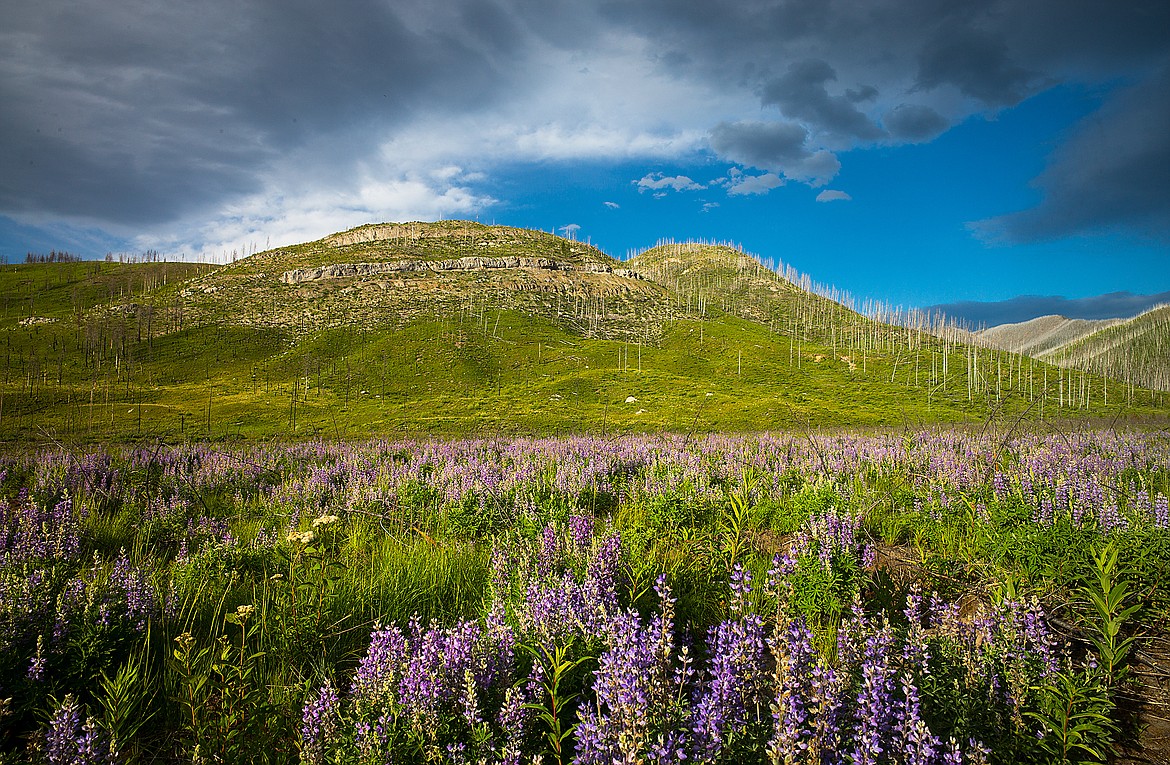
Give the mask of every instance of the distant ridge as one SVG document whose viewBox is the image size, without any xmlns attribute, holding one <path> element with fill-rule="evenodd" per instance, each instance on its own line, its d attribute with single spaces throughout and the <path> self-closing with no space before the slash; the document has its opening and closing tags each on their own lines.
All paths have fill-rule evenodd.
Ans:
<svg viewBox="0 0 1170 765">
<path fill-rule="evenodd" d="M 1034 357 L 1063 367 L 1102 374 L 1133 384 L 1160 390 L 1170 390 L 1170 305 L 1159 305 L 1129 319 L 1088 320 L 1067 318 L 1062 316 L 1046 316 L 1020 323 L 999 325 L 976 333 L 977 340 L 993 347 Z"/>
<path fill-rule="evenodd" d="M 1003 324 L 976 332 L 976 336 L 990 345 L 1014 352 L 1041 358 L 1045 354 L 1059 349 L 1094 332 L 1122 323 L 1126 319 L 1111 319 L 1097 320 L 1071 319 L 1057 315 L 1047 315 L 1024 322 Z"/>
<path fill-rule="evenodd" d="M 931 306 L 921 310 L 928 313 L 941 313 L 966 326 L 977 328 L 989 328 L 1006 324 L 1021 324 L 1037 317 L 1058 316 L 1073 319 L 1102 320 L 1132 318 L 1161 304 L 1170 303 L 1170 291 L 1148 294 L 1136 294 L 1126 291 L 1118 291 L 1079 298 L 1069 298 L 1057 295 L 1019 295 L 1008 299 L 995 301 L 961 301 Z"/>
<path fill-rule="evenodd" d="M 1133 318 L 1093 332 L 1045 354 L 1044 358 L 1063 366 L 1090 372 L 1106 374 L 1147 388 L 1166 391 L 1170 390 L 1170 305 L 1160 305 Z"/>
</svg>

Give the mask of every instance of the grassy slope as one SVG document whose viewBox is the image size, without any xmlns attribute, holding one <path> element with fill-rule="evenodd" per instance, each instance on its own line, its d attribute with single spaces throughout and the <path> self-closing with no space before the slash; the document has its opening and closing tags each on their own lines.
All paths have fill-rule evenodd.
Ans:
<svg viewBox="0 0 1170 765">
<path fill-rule="evenodd" d="M 30 317 L 65 319 L 79 312 L 104 303 L 161 296 L 173 291 L 176 285 L 190 278 L 214 270 L 213 266 L 191 263 L 152 263 L 136 264 L 93 262 L 4 265 L 0 267 L 0 298 L 3 302 L 3 314 L 0 318 L 0 327 L 8 327 Z"/>
<path fill-rule="evenodd" d="M 568 319 L 549 302 L 542 313 L 499 294 L 499 281 L 461 281 L 480 309 L 453 311 L 437 300 L 418 304 L 411 313 L 358 327 L 307 327 L 289 323 L 245 326 L 232 322 L 231 283 L 221 275 L 261 269 L 270 274 L 300 260 L 266 254 L 215 273 L 191 265 L 196 281 L 178 285 L 170 271 L 164 286 L 154 264 L 115 267 L 74 264 L 11 267 L 0 273 L 2 294 L 24 299 L 31 283 L 53 287 L 34 298 L 34 315 L 59 316 L 66 320 L 23 327 L 16 316 L 5 319 L 1 350 L 5 373 L 0 390 L 0 438 L 74 440 L 318 436 L 344 438 L 388 434 L 458 434 L 747 430 L 800 426 L 879 425 L 982 419 L 995 411 L 1078 416 L 1157 415 L 1166 411 L 1148 396 L 1123 403 L 1115 391 L 1107 408 L 1096 394 L 1084 410 L 1026 401 L 1017 391 L 1039 388 L 1040 366 L 1021 384 L 1019 367 L 1010 387 L 1002 367 L 1019 362 L 1006 354 L 980 360 L 981 389 L 969 390 L 964 350 L 951 347 L 948 379 L 940 379 L 942 344 L 878 325 L 762 272 L 745 281 L 716 263 L 685 263 L 692 285 L 640 286 L 639 301 L 664 293 L 642 326 L 611 332 Z M 153 305 L 152 324 L 144 324 L 142 311 L 111 310 L 105 304 L 118 277 L 130 280 L 113 304 Z M 342 301 L 345 291 L 331 285 L 317 300 Z M 856 335 L 857 352 L 843 349 L 845 334 Z M 364 257 L 349 244 L 342 263 Z M 704 317 L 696 309 L 700 291 L 708 310 Z M 448 253 L 461 248 L 439 238 Z M 560 250 L 563 241 L 540 233 Z M 395 298 L 410 297 L 409 282 Z M 315 293 L 298 286 L 306 301 Z"/>
</svg>

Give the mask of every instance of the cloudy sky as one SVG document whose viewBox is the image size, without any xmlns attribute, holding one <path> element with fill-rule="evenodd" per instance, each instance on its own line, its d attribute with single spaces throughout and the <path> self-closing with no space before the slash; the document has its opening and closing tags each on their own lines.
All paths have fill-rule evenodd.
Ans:
<svg viewBox="0 0 1170 765">
<path fill-rule="evenodd" d="M 1100 307 L 1099 294 L 1152 295 L 1170 290 L 1170 7 L 1164 0 L 852 0 L 333 0 L 204 0 L 188 3 L 123 0 L 6 0 L 0 14 L 0 254 L 15 262 L 30 250 L 66 249 L 89 256 L 154 249 L 173 256 L 215 258 L 313 238 L 370 221 L 463 218 L 572 233 L 619 257 L 664 238 L 728 240 L 858 295 L 907 306 L 1011 301 Z"/>
</svg>

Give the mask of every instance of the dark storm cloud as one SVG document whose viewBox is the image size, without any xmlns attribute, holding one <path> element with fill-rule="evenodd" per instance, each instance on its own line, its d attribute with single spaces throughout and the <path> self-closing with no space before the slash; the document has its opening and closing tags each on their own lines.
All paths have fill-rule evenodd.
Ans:
<svg viewBox="0 0 1170 765">
<path fill-rule="evenodd" d="M 1004 40 L 995 35 L 970 28 L 966 22 L 960 21 L 946 26 L 927 41 L 918 56 L 917 85 L 922 88 L 931 89 L 947 84 L 955 86 L 960 92 L 993 107 L 1015 105 L 1032 91 L 1037 75 L 1015 64 Z"/>
<path fill-rule="evenodd" d="M 724 122 L 715 126 L 711 133 L 711 144 L 716 152 L 737 162 L 764 169 L 780 170 L 806 158 L 809 154 L 804 145 L 808 134 L 806 129 L 799 124 L 788 122 L 742 122 L 730 123 Z"/>
<path fill-rule="evenodd" d="M 914 104 L 902 104 L 887 112 L 883 119 L 883 124 L 892 137 L 903 141 L 914 142 L 929 140 L 944 132 L 949 126 L 948 120 L 931 107 Z"/>
<path fill-rule="evenodd" d="M 510 15 L 492 3 L 479 0 L 447 4 L 451 23 L 428 26 L 418 21 L 448 21 L 425 7 L 365 0 L 347 0 L 326 4 L 303 0 L 275 3 L 230 1 L 196 3 L 20 2 L 5 8 L 0 52 L 0 211 L 60 214 L 117 223 L 160 222 L 260 187 L 260 175 L 275 158 L 329 134 L 342 168 L 378 138 L 365 128 L 399 124 L 418 109 L 460 111 L 489 101 L 508 80 L 522 31 Z"/>
<path fill-rule="evenodd" d="M 1055 152 L 1048 167 L 1035 182 L 1044 192 L 1044 200 L 1035 208 L 975 224 L 978 231 L 991 238 L 1015 242 L 1043 240 L 1073 234 L 1087 234 L 1099 231 L 1134 232 L 1160 240 L 1170 239 L 1170 65 L 1155 77 L 1118 95 L 1097 113 L 1083 120 L 1070 139 Z"/>
<path fill-rule="evenodd" d="M 831 96 L 828 92 L 825 84 L 838 79 L 835 70 L 825 60 L 809 59 L 791 63 L 786 74 L 764 83 L 761 100 L 764 105 L 776 105 L 788 118 L 804 120 L 831 135 L 865 140 L 879 138 L 884 132 L 854 105 L 858 102 L 871 99 L 877 95 L 877 90 L 871 86 L 865 86 L 859 91 L 849 90 L 846 95 Z"/>
<path fill-rule="evenodd" d="M 816 185 L 821 185 L 833 179 L 841 165 L 832 154 L 826 151 L 811 151 L 806 144 L 808 132 L 803 126 L 790 122 L 769 122 L 745 121 L 730 123 L 720 123 L 713 128 L 710 135 L 710 145 L 715 152 L 733 162 L 778 173 Z"/>
<path fill-rule="evenodd" d="M 614 0 L 602 6 L 608 17 L 643 34 L 655 51 L 686 51 L 688 72 L 728 87 L 750 88 L 761 95 L 761 104 L 802 125 L 829 150 L 844 150 L 840 138 L 851 138 L 855 146 L 881 139 L 892 143 L 928 141 L 975 113 L 992 114 L 1060 83 L 1110 87 L 1121 78 L 1145 82 L 1170 52 L 1170 2 L 1141 0 L 1119 4 L 1087 0 L 877 0 L 861 3 L 827 3 L 822 0 L 783 0 L 715 5 L 704 0 Z M 1159 236 L 1170 209 L 1165 178 L 1164 140 L 1141 131 L 1152 126 L 1166 136 L 1170 122 L 1149 106 L 1144 113 L 1134 105 L 1126 115 L 1093 117 L 1068 149 L 1056 152 L 1051 169 L 1038 181 L 1049 197 L 1040 210 L 1003 223 L 1008 234 L 1019 239 L 1064 235 L 1113 225 Z M 1075 169 L 1089 148 L 1089 171 Z M 744 151 L 720 156 L 739 162 Z"/>
<path fill-rule="evenodd" d="M 1105 319 L 1133 317 L 1157 305 L 1170 303 L 1170 292 L 1148 295 L 1137 295 L 1127 292 L 1116 292 L 1087 298 L 1071 299 L 1060 296 L 1018 296 L 1004 301 L 988 302 L 965 301 L 931 306 L 924 309 L 927 313 L 940 312 L 953 319 L 963 321 L 974 327 L 1024 322 L 1041 316 L 1057 315 L 1072 319 Z"/>
<path fill-rule="evenodd" d="M 29 219 L 57 216 L 102 224 L 140 225 L 221 211 L 232 199 L 256 192 L 284 194 L 273 186 L 274 166 L 310 157 L 313 166 L 292 180 L 306 186 L 349 178 L 389 140 L 420 120 L 481 118 L 485 135 L 574 135 L 581 123 L 606 119 L 597 103 L 651 92 L 657 82 L 633 80 L 628 93 L 588 92 L 589 115 L 540 113 L 543 93 L 573 88 L 601 50 L 628 51 L 673 80 L 693 86 L 692 112 L 703 116 L 712 92 L 732 95 L 725 103 L 756 103 L 758 109 L 723 108 L 686 125 L 676 114 L 652 125 L 587 124 L 581 135 L 633 132 L 709 133 L 709 145 L 720 159 L 818 185 L 833 177 L 839 166 L 835 153 L 863 145 L 927 141 L 973 115 L 993 113 L 1056 84 L 1135 82 L 1138 94 L 1169 52 L 1170 3 L 1158 0 L 1105 3 L 1098 0 L 894 0 L 836 3 L 819 0 L 757 0 L 724 4 L 701 0 L 474 0 L 210 0 L 194 4 L 137 0 L 8 0 L 0 23 L 0 212 Z M 1166 125 L 1164 87 L 1155 93 L 1108 107 L 1057 153 L 1039 184 L 1047 196 L 1039 209 L 997 222 L 1002 235 L 1022 240 L 1105 226 L 1164 231 L 1170 196 L 1164 193 L 1165 139 L 1143 129 Z M 464 133 L 427 132 L 440 154 L 459 158 Z M 1092 148 L 1090 165 L 1078 170 L 1076 158 Z M 498 108 L 502 102 L 527 104 L 512 112 Z"/>
</svg>

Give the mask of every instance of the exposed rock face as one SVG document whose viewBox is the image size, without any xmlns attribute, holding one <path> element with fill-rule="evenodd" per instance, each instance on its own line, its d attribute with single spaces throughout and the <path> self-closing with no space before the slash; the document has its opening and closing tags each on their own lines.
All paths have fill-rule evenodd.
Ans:
<svg viewBox="0 0 1170 765">
<path fill-rule="evenodd" d="M 492 269 L 533 269 L 612 274 L 616 276 L 639 280 L 643 278 L 640 274 L 629 269 L 613 268 L 605 263 L 587 263 L 582 266 L 544 258 L 508 257 L 465 257 L 456 259 L 432 261 L 418 260 L 407 260 L 379 263 L 338 263 L 310 269 L 297 269 L 284 272 L 281 278 L 283 283 L 290 284 L 340 278 L 367 277 L 402 272 L 436 271 L 474 271 Z"/>
</svg>

